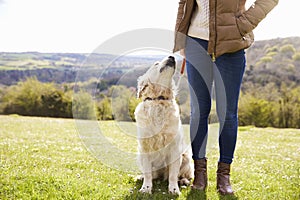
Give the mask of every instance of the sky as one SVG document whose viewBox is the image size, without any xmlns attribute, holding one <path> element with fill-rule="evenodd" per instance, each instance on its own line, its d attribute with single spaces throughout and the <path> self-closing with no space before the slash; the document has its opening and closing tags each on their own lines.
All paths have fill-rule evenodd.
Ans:
<svg viewBox="0 0 300 200">
<path fill-rule="evenodd" d="M 134 30 L 147 28 L 164 29 L 172 31 L 174 28 L 178 5 L 178 0 L 129 0 L 125 1 L 119 0 L 32 0 L 0 0 L 0 52 L 24 52 L 28 51 L 49 52 L 78 53 L 89 53 L 106 41 L 118 35 Z M 278 5 L 258 26 L 254 31 L 256 40 L 261 40 L 294 36 L 300 36 L 300 27 L 297 21 L 300 17 L 299 9 L 300 5 L 300 0 L 280 0 Z M 251 4 L 254 0 L 248 0 L 247 5 Z"/>
</svg>

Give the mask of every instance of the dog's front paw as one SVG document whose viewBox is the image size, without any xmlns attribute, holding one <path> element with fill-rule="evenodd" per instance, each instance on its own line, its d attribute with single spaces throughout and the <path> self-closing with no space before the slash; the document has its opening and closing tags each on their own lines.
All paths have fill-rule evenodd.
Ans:
<svg viewBox="0 0 300 200">
<path fill-rule="evenodd" d="M 143 185 L 139 191 L 139 192 L 144 193 L 146 193 L 151 194 L 152 192 L 152 186 L 150 185 Z"/>
<path fill-rule="evenodd" d="M 174 195 L 180 195 L 181 193 L 179 189 L 178 184 L 169 184 L 169 193 L 173 194 Z"/>
</svg>

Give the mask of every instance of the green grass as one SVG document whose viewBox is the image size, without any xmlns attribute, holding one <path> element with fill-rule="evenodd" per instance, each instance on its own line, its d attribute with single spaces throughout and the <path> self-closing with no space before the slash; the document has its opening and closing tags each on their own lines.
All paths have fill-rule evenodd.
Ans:
<svg viewBox="0 0 300 200">
<path fill-rule="evenodd" d="M 216 144 L 211 146 L 208 153 L 209 186 L 206 193 L 196 192 L 191 191 L 189 187 L 181 189 L 182 195 L 178 197 L 167 194 L 167 182 L 154 182 L 154 190 L 152 195 L 145 195 L 137 192 L 142 183 L 135 180 L 136 173 L 122 172 L 104 165 L 93 155 L 87 151 L 76 130 L 74 119 L 61 119 L 9 116 L 0 116 L 0 199 L 123 199 L 127 200 L 134 199 L 261 199 L 300 199 L 300 155 L 300 130 L 290 129 L 283 129 L 244 127 L 240 127 L 234 163 L 232 165 L 232 185 L 236 193 L 235 197 L 219 197 L 215 189 L 215 174 L 218 155 L 218 149 Z M 109 122 L 101 122 L 100 126 L 106 136 L 112 143 L 125 151 L 136 152 L 136 140 L 132 137 L 134 125 L 123 123 L 117 127 L 115 122 Z M 131 134 L 127 135 L 122 133 L 122 129 L 127 131 L 132 130 Z M 112 160 L 120 159 L 112 156 Z M 216 130 L 214 124 L 211 130 Z"/>
</svg>

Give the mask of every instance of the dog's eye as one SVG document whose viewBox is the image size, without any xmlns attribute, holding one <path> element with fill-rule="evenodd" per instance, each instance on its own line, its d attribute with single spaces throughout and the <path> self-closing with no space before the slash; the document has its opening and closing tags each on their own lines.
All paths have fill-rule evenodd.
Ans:
<svg viewBox="0 0 300 200">
<path fill-rule="evenodd" d="M 153 65 L 155 66 L 159 65 L 159 62 L 157 62 Z"/>
</svg>

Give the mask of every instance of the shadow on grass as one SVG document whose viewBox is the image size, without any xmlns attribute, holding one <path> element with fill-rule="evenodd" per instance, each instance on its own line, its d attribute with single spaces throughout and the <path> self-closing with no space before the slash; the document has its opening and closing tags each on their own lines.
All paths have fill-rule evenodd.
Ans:
<svg viewBox="0 0 300 200">
<path fill-rule="evenodd" d="M 195 200 L 197 199 L 202 200 L 206 200 L 207 198 L 206 191 L 203 191 L 192 189 L 188 194 L 186 199 L 189 200 Z"/>
<path fill-rule="evenodd" d="M 219 200 L 238 200 L 238 197 L 234 195 L 219 195 Z"/>
<path fill-rule="evenodd" d="M 148 194 L 140 193 L 139 190 L 142 186 L 142 180 L 137 180 L 135 183 L 134 188 L 131 189 L 130 194 L 127 195 L 122 199 L 127 200 L 143 200 L 153 199 L 157 200 L 174 199 L 174 200 L 179 198 L 179 196 L 169 194 L 168 191 L 168 181 L 164 181 L 156 180 L 153 181 L 153 185 L 152 194 Z"/>
<path fill-rule="evenodd" d="M 207 198 L 206 191 L 194 190 L 192 188 L 188 194 L 186 199 L 189 200 L 206 200 Z M 223 195 L 225 196 L 219 195 L 219 200 L 239 200 L 237 199 L 239 198 L 234 195 Z"/>
</svg>

